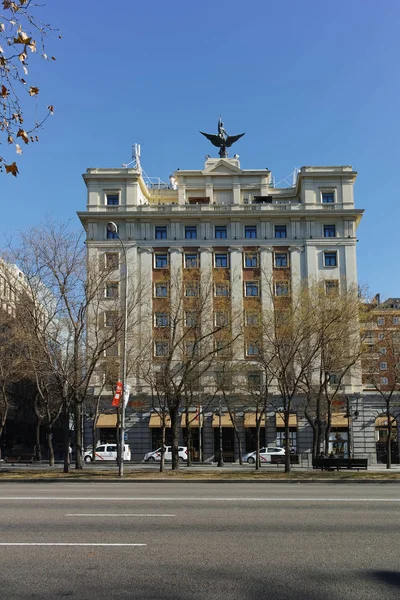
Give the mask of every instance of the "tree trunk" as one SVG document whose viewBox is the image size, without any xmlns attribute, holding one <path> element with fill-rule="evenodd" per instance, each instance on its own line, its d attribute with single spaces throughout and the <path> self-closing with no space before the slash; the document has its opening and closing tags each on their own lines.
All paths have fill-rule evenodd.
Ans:
<svg viewBox="0 0 400 600">
<path fill-rule="evenodd" d="M 186 412 L 186 419 L 187 439 L 187 465 L 189 468 L 191 464 L 192 434 L 192 430 L 189 423 L 189 412 L 187 407 Z"/>
<path fill-rule="evenodd" d="M 177 471 L 179 470 L 179 465 L 178 442 L 178 412 L 175 406 L 169 408 L 169 412 L 171 420 L 172 434 L 172 444 L 171 448 L 172 452 L 172 470 Z"/>
<path fill-rule="evenodd" d="M 3 424 L 0 423 L 0 459 L 2 458 L 1 441 L 4 428 Z M 1 469 L 1 461 L 0 463 L 0 471 Z"/>
<path fill-rule="evenodd" d="M 83 469 L 83 443 L 82 420 L 82 403 L 75 401 L 75 418 L 74 422 L 75 428 L 75 449 L 76 453 L 75 462 L 75 469 L 79 470 Z"/>
<path fill-rule="evenodd" d="M 392 428 L 391 415 L 388 407 L 386 412 L 388 423 L 388 434 L 386 444 L 386 454 L 387 452 L 386 461 L 386 467 L 387 469 L 391 469 L 392 463 L 391 450 Z"/>
<path fill-rule="evenodd" d="M 164 472 L 165 468 L 165 450 L 166 444 L 165 446 L 166 438 L 166 437 L 165 414 L 163 419 L 162 426 L 162 434 L 161 453 L 160 468 L 160 472 Z"/>
<path fill-rule="evenodd" d="M 234 431 L 237 442 L 238 448 L 239 460 L 239 464 L 241 465 L 243 464 L 242 457 L 241 444 L 240 435 L 236 425 L 236 423 L 237 422 L 233 421 Z"/>
<path fill-rule="evenodd" d="M 95 416 L 92 423 L 92 432 L 91 430 L 92 438 L 92 462 L 94 462 L 95 458 L 95 449 L 96 441 L 95 443 L 96 437 L 96 414 Z"/>
<path fill-rule="evenodd" d="M 54 456 L 53 437 L 52 428 L 48 426 L 47 435 L 48 444 L 49 452 L 49 465 L 53 467 L 55 463 Z"/>
<path fill-rule="evenodd" d="M 313 436 L 312 453 L 312 457 L 315 458 L 319 455 L 318 448 L 317 437 L 318 435 L 317 430 L 317 426 L 315 423 L 308 421 L 310 424 L 312 428 Z"/>
<path fill-rule="evenodd" d="M 260 425 L 261 419 L 259 423 L 257 418 L 256 427 L 256 455 L 255 470 L 259 470 L 261 465 L 260 460 Z"/>
<path fill-rule="evenodd" d="M 284 414 L 285 430 L 285 473 L 289 473 L 291 471 L 290 454 L 290 438 L 289 419 L 290 415 L 289 410 L 285 410 Z"/>
<path fill-rule="evenodd" d="M 63 442 L 64 466 L 63 471 L 65 473 L 69 473 L 70 467 L 70 456 L 69 449 L 70 445 L 69 426 L 69 415 L 68 404 L 64 399 L 63 404 L 63 427 L 64 431 Z"/>
<path fill-rule="evenodd" d="M 35 432 L 35 439 L 34 456 L 34 460 L 37 461 L 41 461 L 42 459 L 41 449 L 40 434 L 42 419 L 38 417 L 36 417 Z"/>
</svg>

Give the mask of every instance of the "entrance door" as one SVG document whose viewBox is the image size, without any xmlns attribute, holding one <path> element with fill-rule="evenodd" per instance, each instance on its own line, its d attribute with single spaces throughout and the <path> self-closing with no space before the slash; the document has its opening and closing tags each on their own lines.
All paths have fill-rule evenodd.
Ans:
<svg viewBox="0 0 400 600">
<path fill-rule="evenodd" d="M 388 423 L 386 415 L 379 415 L 375 421 L 375 432 L 376 446 L 377 462 L 380 463 L 386 464 L 387 460 L 387 449 L 386 447 L 388 435 Z M 398 440 L 397 421 L 392 419 L 391 453 L 391 462 L 394 464 L 399 464 L 399 453 Z"/>
<path fill-rule="evenodd" d="M 235 458 L 234 449 L 235 449 L 234 436 L 234 431 L 233 427 L 222 427 L 222 453 L 224 462 L 234 462 Z M 214 445 L 215 455 L 218 456 L 220 439 L 219 434 L 219 428 L 215 426 L 214 431 Z"/>
</svg>

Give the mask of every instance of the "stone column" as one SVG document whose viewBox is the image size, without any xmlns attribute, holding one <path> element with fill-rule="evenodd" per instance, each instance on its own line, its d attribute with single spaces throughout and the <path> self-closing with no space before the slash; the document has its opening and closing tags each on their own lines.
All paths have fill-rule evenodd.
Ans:
<svg viewBox="0 0 400 600">
<path fill-rule="evenodd" d="M 228 248 L 230 255 L 230 282 L 231 304 L 232 326 L 232 334 L 233 338 L 240 335 L 242 324 L 243 302 L 243 248 L 238 246 L 232 246 Z M 238 337 L 238 341 L 233 344 L 232 353 L 234 355 L 240 356 L 241 341 Z"/>
<path fill-rule="evenodd" d="M 153 295 L 153 279 L 152 275 L 153 269 L 153 248 L 149 247 L 138 247 L 138 272 L 137 277 L 138 285 L 141 291 L 141 301 L 138 307 L 138 324 L 139 346 L 143 350 L 149 342 L 152 332 Z"/>
<path fill-rule="evenodd" d="M 291 293 L 293 300 L 298 293 L 302 279 L 302 275 L 301 254 L 304 250 L 304 247 L 296 246 L 289 246 L 290 255 L 290 259 Z"/>
<path fill-rule="evenodd" d="M 210 331 L 213 326 L 214 318 L 214 308 L 213 306 L 214 290 L 212 266 L 213 262 L 213 247 L 199 247 L 200 261 L 200 293 L 204 300 L 203 304 L 202 327 L 202 331 L 203 335 L 206 331 Z M 207 346 L 211 351 L 213 341 L 211 337 L 203 341 L 201 352 L 205 353 Z M 203 376 L 203 384 L 205 379 Z"/>
<path fill-rule="evenodd" d="M 211 180 L 210 179 L 212 178 L 208 178 L 206 179 L 205 188 L 205 195 L 210 198 L 209 199 L 210 204 L 214 203 L 213 202 L 213 185 Z"/>
<path fill-rule="evenodd" d="M 151 290 L 142 289 L 139 279 L 140 275 L 138 259 L 138 250 L 135 243 L 131 243 L 125 244 L 126 248 L 128 268 L 128 307 L 127 340 L 128 353 L 131 348 L 133 351 L 133 358 L 137 358 L 139 345 L 140 313 L 143 295 L 149 294 Z M 138 386 L 140 383 L 137 374 L 131 372 L 130 379 L 132 384 Z M 122 289 L 120 285 L 121 293 L 121 303 L 123 302 Z M 146 286 L 151 289 L 151 284 L 149 281 Z M 121 271 L 121 278 L 124 276 Z"/>
<path fill-rule="evenodd" d="M 178 184 L 178 204 L 183 205 L 185 204 L 187 200 L 186 195 L 186 185 L 184 184 Z"/>
<path fill-rule="evenodd" d="M 182 337 L 183 317 L 183 301 L 182 299 L 184 294 L 183 290 L 182 271 L 182 259 L 183 249 L 180 247 L 169 247 L 170 261 L 170 304 L 171 318 L 176 319 L 178 324 L 177 329 L 179 326 L 178 338 Z"/>
<path fill-rule="evenodd" d="M 233 204 L 240 204 L 241 187 L 239 182 L 234 182 L 233 185 Z"/>
<path fill-rule="evenodd" d="M 259 250 L 260 254 L 261 285 L 261 300 L 262 312 L 267 311 L 272 309 L 273 303 L 272 297 L 274 292 L 273 291 L 273 246 L 261 246 Z"/>
<path fill-rule="evenodd" d="M 207 298 L 207 303 L 211 312 L 212 312 L 213 308 L 213 297 L 214 293 L 213 290 L 212 271 L 213 247 L 199 247 L 200 261 L 200 273 L 201 279 L 200 283 L 202 292 Z"/>
</svg>

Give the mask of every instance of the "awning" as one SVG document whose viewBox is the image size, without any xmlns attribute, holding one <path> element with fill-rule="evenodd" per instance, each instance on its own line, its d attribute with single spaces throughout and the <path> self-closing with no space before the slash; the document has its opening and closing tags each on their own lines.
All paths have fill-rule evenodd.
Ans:
<svg viewBox="0 0 400 600">
<path fill-rule="evenodd" d="M 117 424 L 117 415 L 116 413 L 114 414 L 100 414 L 98 417 L 96 424 L 96 428 L 116 428 Z"/>
<path fill-rule="evenodd" d="M 375 423 L 375 427 L 389 428 L 388 427 L 388 421 L 387 416 L 380 416 L 376 418 Z M 397 426 L 397 421 L 392 418 L 391 420 L 392 424 L 392 428 L 398 427 Z"/>
<path fill-rule="evenodd" d="M 348 420 L 347 413 L 343 412 L 339 413 L 333 413 L 331 416 L 331 428 L 348 428 L 349 424 Z"/>
<path fill-rule="evenodd" d="M 189 427 L 195 427 L 203 426 L 203 417 L 202 413 L 201 415 L 194 413 L 189 413 L 188 417 L 189 423 Z M 186 413 L 183 413 L 181 417 L 181 426 L 182 428 L 186 428 Z"/>
<path fill-rule="evenodd" d="M 277 413 L 276 416 L 276 427 L 279 428 L 284 428 L 285 426 L 284 420 L 281 414 Z M 296 428 L 297 426 L 297 415 L 295 414 L 290 414 L 289 417 L 289 427 Z"/>
<path fill-rule="evenodd" d="M 149 425 L 150 428 L 162 428 L 162 419 L 160 415 L 156 413 L 152 413 L 150 416 Z M 171 427 L 171 420 L 169 416 L 165 416 L 165 424 L 166 428 Z"/>
<path fill-rule="evenodd" d="M 256 428 L 256 413 L 245 413 L 244 416 L 244 427 L 251 428 Z M 261 420 L 261 426 L 265 428 L 265 416 L 264 414 Z"/>
<path fill-rule="evenodd" d="M 221 426 L 223 427 L 227 427 L 232 428 L 233 424 L 228 413 L 221 416 L 221 419 L 218 414 L 214 414 L 213 417 L 212 423 L 212 427 L 215 428 L 220 426 L 220 419 L 221 421 Z"/>
</svg>

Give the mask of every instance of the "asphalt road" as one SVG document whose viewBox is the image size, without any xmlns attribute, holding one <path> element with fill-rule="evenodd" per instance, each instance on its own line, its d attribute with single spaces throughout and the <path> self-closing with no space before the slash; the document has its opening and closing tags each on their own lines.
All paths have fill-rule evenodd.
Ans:
<svg viewBox="0 0 400 600">
<path fill-rule="evenodd" d="M 61 483 L 0 483 L 0 597 L 5 600 L 53 600 L 58 598 L 92 599 L 229 600 L 281 599 L 302 600 L 383 600 L 398 599 L 400 594 L 399 554 L 400 548 L 400 485 L 308 484 L 210 484 Z"/>
</svg>

